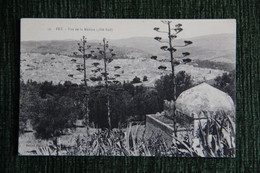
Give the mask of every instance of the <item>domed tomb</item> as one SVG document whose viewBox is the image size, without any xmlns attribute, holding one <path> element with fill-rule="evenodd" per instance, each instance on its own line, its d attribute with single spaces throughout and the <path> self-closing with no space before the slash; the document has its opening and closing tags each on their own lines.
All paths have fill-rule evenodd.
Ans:
<svg viewBox="0 0 260 173">
<path fill-rule="evenodd" d="M 181 93 L 177 99 L 176 102 L 176 111 L 186 115 L 192 117 L 192 113 L 200 114 L 202 111 L 213 112 L 223 111 L 227 113 L 230 113 L 234 115 L 235 109 L 234 103 L 232 99 L 229 95 L 222 91 L 209 85 L 206 83 L 202 83 Z"/>
</svg>

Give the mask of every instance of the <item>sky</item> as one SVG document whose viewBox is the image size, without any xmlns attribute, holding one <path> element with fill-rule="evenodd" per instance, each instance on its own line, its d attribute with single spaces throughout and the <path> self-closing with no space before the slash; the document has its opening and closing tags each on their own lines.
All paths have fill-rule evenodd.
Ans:
<svg viewBox="0 0 260 173">
<path fill-rule="evenodd" d="M 27 19 L 21 19 L 21 41 L 33 41 L 56 40 L 79 40 L 83 35 L 87 37 L 88 40 L 100 40 L 104 38 L 104 37 L 110 40 L 113 39 L 121 39 L 135 37 L 146 37 L 165 36 L 165 34 L 156 32 L 152 29 L 155 27 L 159 27 L 163 31 L 167 31 L 167 25 L 160 22 L 163 20 L 168 20 L 172 21 L 171 25 L 173 28 L 176 24 L 181 23 L 182 25 L 183 31 L 178 34 L 178 38 L 189 38 L 206 35 L 217 34 L 222 34 L 227 33 L 236 35 L 236 19 L 46 19 L 35 18 L 33 19 L 25 18 Z"/>
</svg>

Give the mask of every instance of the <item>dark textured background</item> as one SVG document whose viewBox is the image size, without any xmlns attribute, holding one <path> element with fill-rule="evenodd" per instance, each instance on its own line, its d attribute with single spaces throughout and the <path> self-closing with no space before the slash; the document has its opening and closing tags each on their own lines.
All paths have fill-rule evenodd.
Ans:
<svg viewBox="0 0 260 173">
<path fill-rule="evenodd" d="M 121 172 L 192 172 L 260 172 L 260 142 L 259 87 L 260 83 L 259 78 L 260 74 L 259 47 L 259 4 L 258 0 L 227 0 L 223 1 L 215 0 L 180 0 L 176 1 L 162 0 L 94 0 L 90 1 L 78 0 L 62 0 L 58 1 L 44 0 L 0 0 L 0 16 L 1 14 L 0 27 L 1 31 L 0 36 L 0 102 L 0 172 Z M 237 139 L 237 157 L 234 159 L 178 158 L 130 157 L 17 157 L 18 114 L 19 78 L 19 46 L 20 28 L 19 19 L 22 18 L 65 18 L 181 18 L 185 19 L 214 18 L 233 18 L 237 19 Z"/>
</svg>

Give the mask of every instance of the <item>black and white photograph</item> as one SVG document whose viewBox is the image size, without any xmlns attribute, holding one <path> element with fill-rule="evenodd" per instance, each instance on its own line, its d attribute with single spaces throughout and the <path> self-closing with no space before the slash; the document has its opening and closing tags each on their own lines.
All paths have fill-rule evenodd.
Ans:
<svg viewBox="0 0 260 173">
<path fill-rule="evenodd" d="M 236 143 L 236 32 L 236 19 L 81 19 L 21 18 L 20 67 L 19 129 L 18 152 L 20 156 L 140 156 L 173 157 L 236 157 Z"/>
</svg>

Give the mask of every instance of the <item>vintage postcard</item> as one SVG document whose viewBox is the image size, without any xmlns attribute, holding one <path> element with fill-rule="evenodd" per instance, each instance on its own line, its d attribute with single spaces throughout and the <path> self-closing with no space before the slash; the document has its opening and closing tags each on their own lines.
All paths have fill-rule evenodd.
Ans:
<svg viewBox="0 0 260 173">
<path fill-rule="evenodd" d="M 21 19 L 20 94 L 19 129 L 19 155 L 88 156 L 155 156 L 178 157 L 235 157 L 236 146 L 235 141 L 236 114 L 235 110 L 236 96 L 235 86 L 236 48 L 236 20 L 230 19 L 198 20 L 164 19 L 159 20 L 149 19 L 40 19 Z"/>
</svg>

